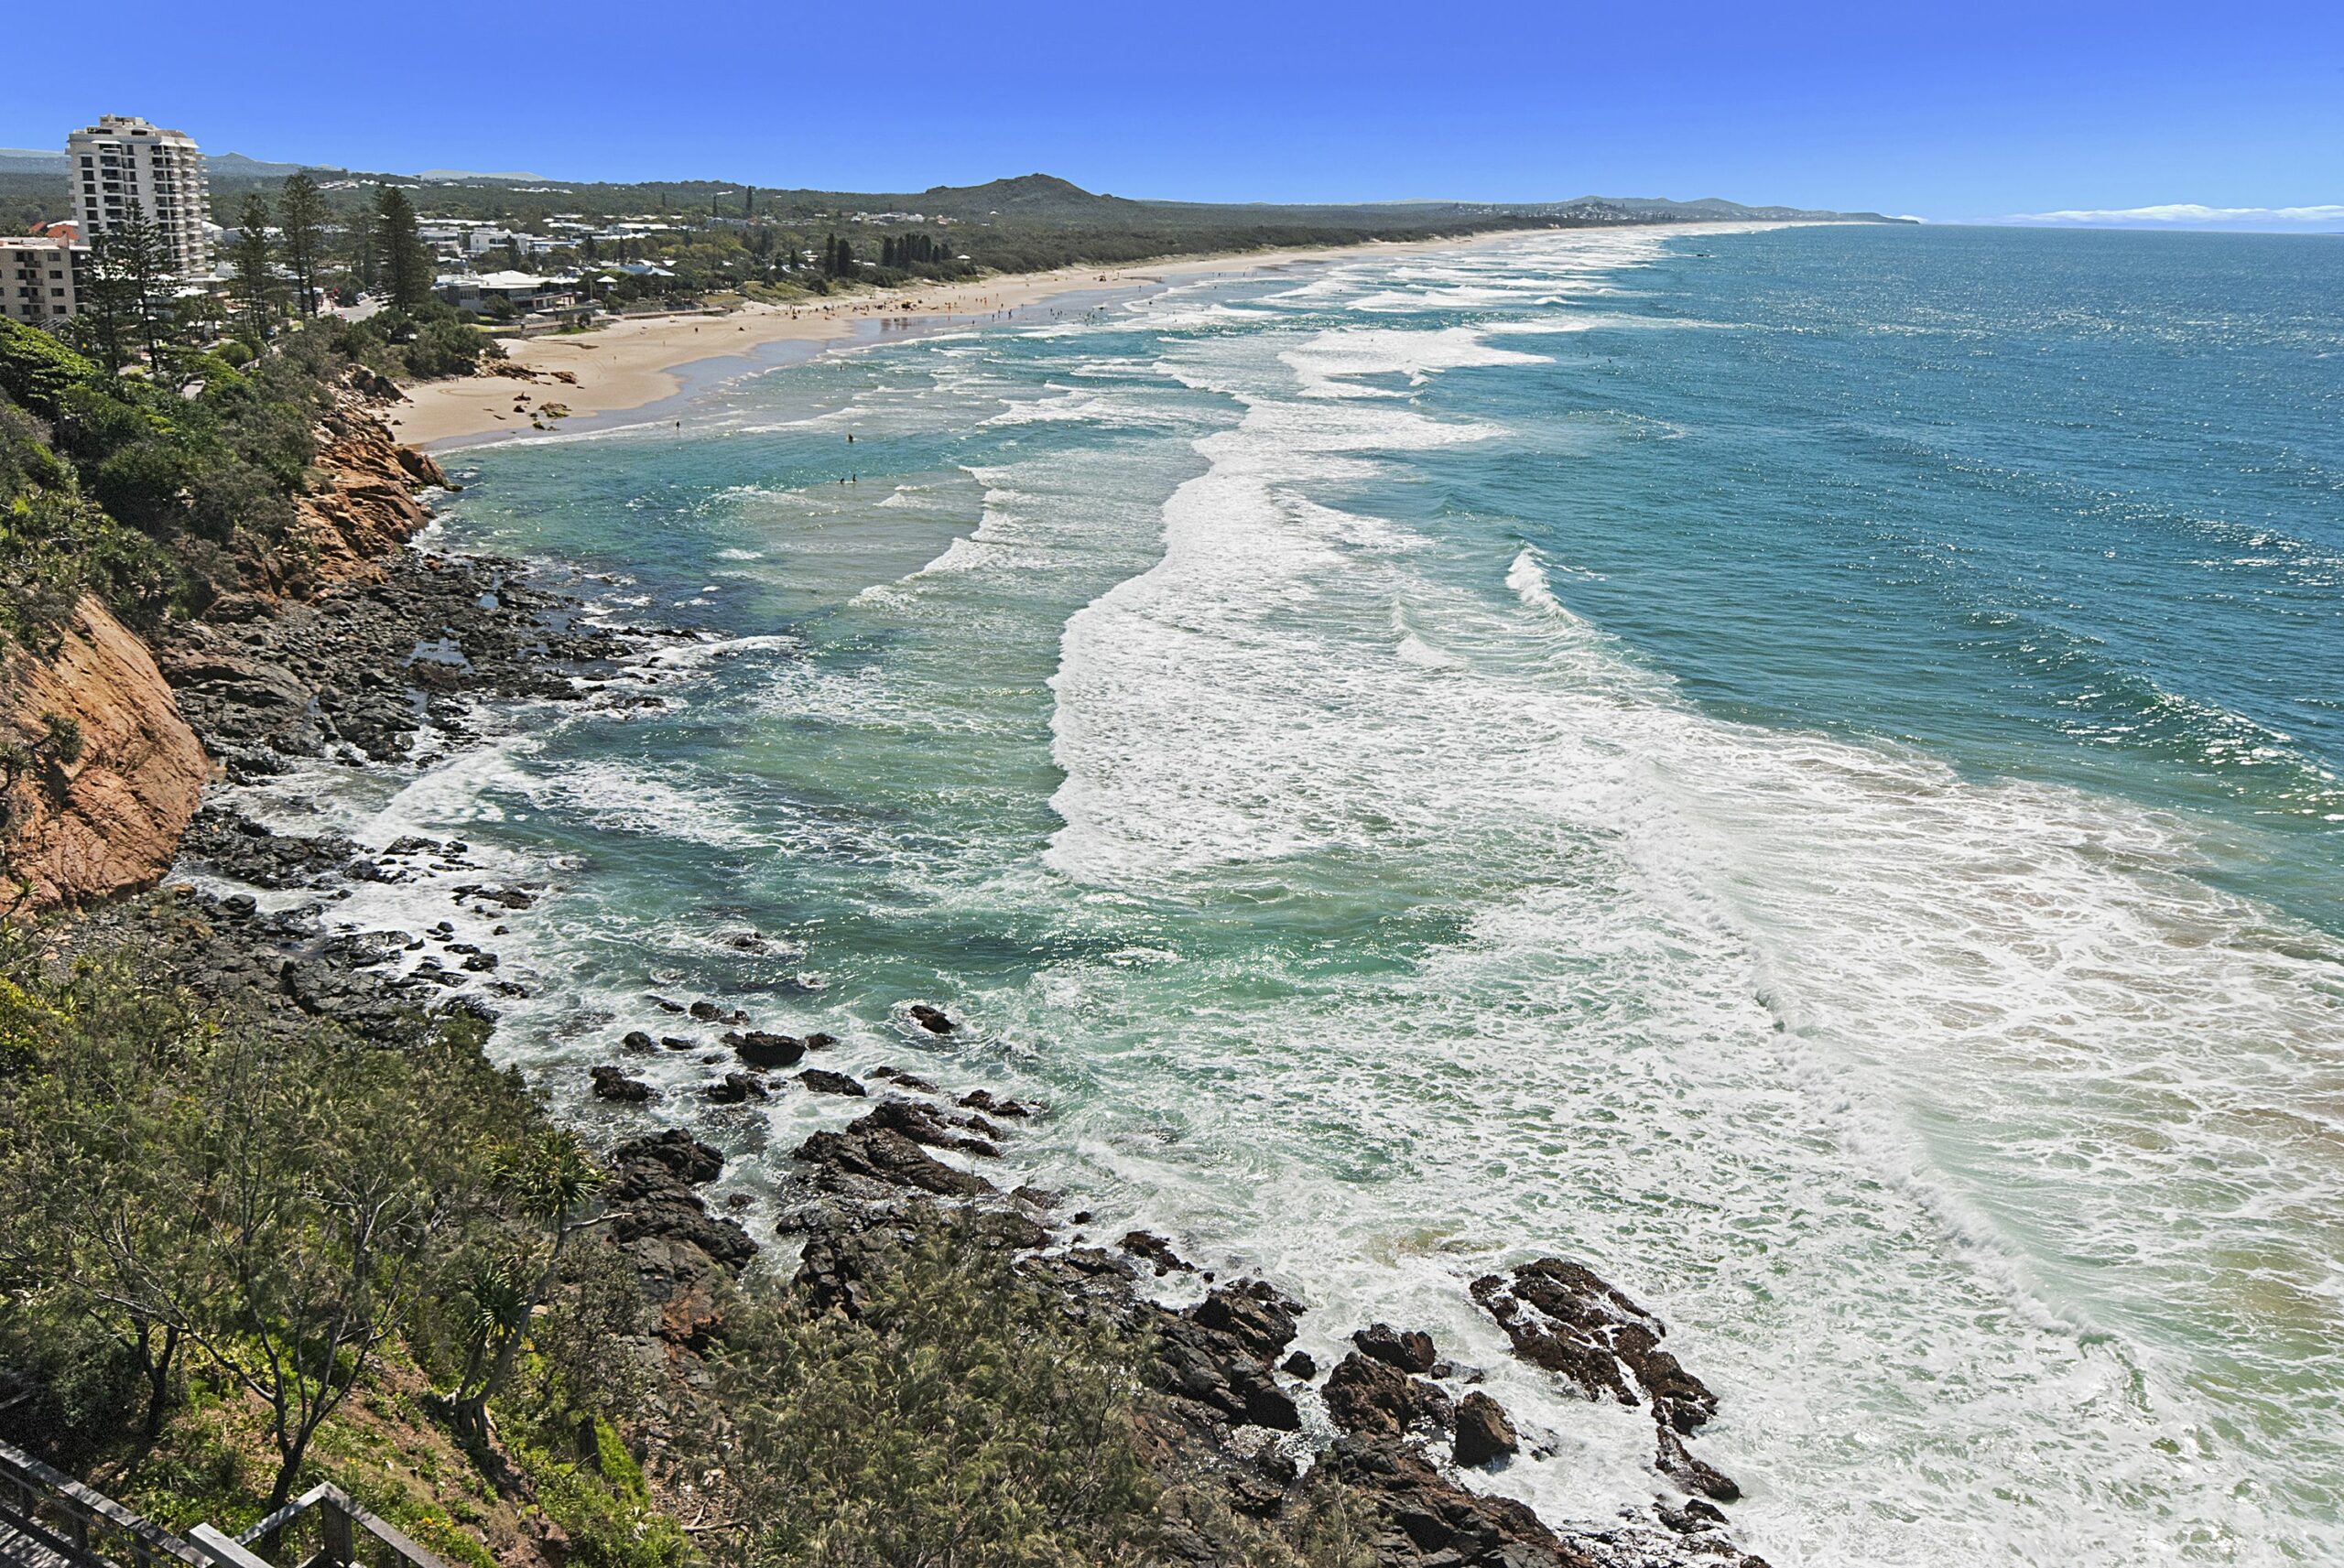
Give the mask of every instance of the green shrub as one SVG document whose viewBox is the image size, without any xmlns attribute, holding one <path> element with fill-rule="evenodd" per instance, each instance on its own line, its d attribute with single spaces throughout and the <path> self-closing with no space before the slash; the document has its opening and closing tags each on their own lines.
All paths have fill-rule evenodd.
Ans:
<svg viewBox="0 0 2344 1568">
<path fill-rule="evenodd" d="M 38 416 L 54 417 L 67 391 L 75 384 L 89 383 L 102 373 L 96 362 L 78 354 L 47 331 L 0 319 L 0 392 Z"/>
<path fill-rule="evenodd" d="M 888 1564 L 956 1561 L 976 1565 L 1144 1563 L 1156 1522 L 1156 1488 L 1140 1461 L 1131 1417 L 1143 1347 L 1099 1326 L 1074 1322 L 966 1223 L 928 1227 L 887 1257 L 860 1316 L 813 1313 L 793 1299 L 747 1309 L 719 1368 L 716 1392 L 732 1427 L 715 1459 L 727 1471 L 730 1515 L 743 1527 L 712 1538 L 723 1562 L 763 1568 L 796 1563 Z"/>
</svg>

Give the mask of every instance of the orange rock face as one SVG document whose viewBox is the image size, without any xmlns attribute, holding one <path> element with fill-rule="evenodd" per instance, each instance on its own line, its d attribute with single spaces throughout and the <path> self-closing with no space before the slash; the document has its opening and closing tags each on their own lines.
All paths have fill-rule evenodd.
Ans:
<svg viewBox="0 0 2344 1568">
<path fill-rule="evenodd" d="M 383 426 L 361 406 L 346 405 L 332 420 L 309 474 L 309 492 L 298 502 L 298 516 L 288 546 L 260 564 L 258 589 L 267 594 L 299 599 L 331 582 L 380 580 L 385 574 L 382 560 L 429 523 L 431 515 L 413 493 L 419 487 L 450 485 L 447 477 L 431 457 L 394 441 Z"/>
<path fill-rule="evenodd" d="M 0 829 L 0 867 L 7 884 L 0 892 L 0 917 L 104 898 L 151 885 L 168 870 L 209 773 L 208 760 L 145 645 L 92 598 L 84 597 L 54 656 L 42 661 L 17 647 L 0 651 L 0 746 L 12 746 Z M 79 753 L 69 762 L 51 730 L 50 715 L 78 726 Z"/>
<path fill-rule="evenodd" d="M 151 885 L 168 869 L 210 772 L 210 763 L 146 647 L 94 599 L 84 597 L 54 656 L 45 659 L 0 643 L 0 921 L 42 909 L 97 901 Z M 265 559 L 245 561 L 248 589 L 258 600 L 301 599 L 336 582 L 382 580 L 386 558 L 430 520 L 414 491 L 450 483 L 432 458 L 397 443 L 354 395 L 328 416 L 291 537 Z M 70 761 L 49 720 L 53 715 L 79 740 Z"/>
</svg>

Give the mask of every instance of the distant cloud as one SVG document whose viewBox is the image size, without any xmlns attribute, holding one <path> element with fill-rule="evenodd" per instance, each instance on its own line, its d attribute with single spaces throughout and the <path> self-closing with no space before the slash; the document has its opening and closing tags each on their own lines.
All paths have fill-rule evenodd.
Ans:
<svg viewBox="0 0 2344 1568">
<path fill-rule="evenodd" d="M 2198 227 L 2344 227 L 2344 204 L 2284 207 L 2215 207 L 2193 203 L 2174 203 L 2118 210 L 2067 210 L 2010 215 L 2005 222 L 2059 225 Z"/>
</svg>

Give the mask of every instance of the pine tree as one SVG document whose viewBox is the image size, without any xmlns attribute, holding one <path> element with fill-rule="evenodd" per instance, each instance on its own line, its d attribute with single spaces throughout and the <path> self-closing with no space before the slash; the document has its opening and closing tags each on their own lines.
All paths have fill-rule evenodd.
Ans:
<svg viewBox="0 0 2344 1568">
<path fill-rule="evenodd" d="M 432 284 L 431 257 L 420 240 L 412 203 L 400 187 L 387 185 L 378 188 L 375 216 L 381 267 L 394 307 L 411 315 L 428 302 Z"/>
<path fill-rule="evenodd" d="M 91 350 L 105 366 L 109 374 L 118 374 L 136 339 L 137 291 L 125 260 L 116 228 L 98 232 L 92 240 L 89 265 L 80 288 L 81 310 L 74 325 L 86 334 Z"/>
<path fill-rule="evenodd" d="M 111 264 L 121 273 L 130 310 L 129 331 L 143 345 L 149 363 L 160 369 L 169 303 L 170 257 L 161 231 L 146 214 L 142 204 L 134 197 L 128 203 L 126 218 L 105 232 Z"/>
<path fill-rule="evenodd" d="M 230 254 L 235 279 L 235 291 L 244 320 L 244 334 L 256 354 L 265 348 L 270 333 L 276 282 L 272 268 L 273 259 L 268 237 L 269 211 L 265 199 L 256 191 L 246 195 L 240 210 L 238 236 Z"/>
<path fill-rule="evenodd" d="M 316 312 L 318 279 L 322 255 L 322 227 L 325 207 L 317 185 L 306 173 L 297 172 L 287 179 L 281 192 L 278 214 L 286 261 L 298 290 L 298 312 L 306 319 Z"/>
</svg>

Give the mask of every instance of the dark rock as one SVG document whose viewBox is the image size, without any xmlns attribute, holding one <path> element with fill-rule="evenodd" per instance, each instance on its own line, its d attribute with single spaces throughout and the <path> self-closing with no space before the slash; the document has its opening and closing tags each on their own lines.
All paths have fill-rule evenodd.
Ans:
<svg viewBox="0 0 2344 1568">
<path fill-rule="evenodd" d="M 760 1031 L 727 1032 L 722 1037 L 723 1043 L 732 1047 L 745 1064 L 762 1069 L 776 1069 L 793 1065 L 804 1056 L 807 1047 L 804 1042 L 789 1036 Z"/>
<path fill-rule="evenodd" d="M 1010 1119 L 1025 1119 L 1036 1114 L 1036 1108 L 1023 1102 L 1004 1097 L 997 1097 L 983 1089 L 977 1089 L 962 1097 L 958 1103 L 964 1108 Z"/>
<path fill-rule="evenodd" d="M 690 1016 L 697 1021 L 707 1022 L 717 1022 L 723 1017 L 722 1011 L 716 1004 L 703 1000 L 691 1002 L 688 1010 Z"/>
<path fill-rule="evenodd" d="M 1527 1507 L 1513 1499 L 1473 1493 L 1439 1474 L 1412 1444 L 1395 1438 L 1368 1439 L 1349 1435 L 1338 1439 L 1324 1461 L 1330 1475 L 1368 1496 L 1382 1529 L 1367 1544 L 1374 1563 L 1413 1568 L 1591 1568 L 1598 1560 L 1561 1541 Z"/>
<path fill-rule="evenodd" d="M 1146 1260 L 1152 1264 L 1156 1274 L 1160 1277 L 1173 1271 L 1194 1272 L 1193 1267 L 1178 1256 L 1166 1238 L 1143 1230 L 1134 1230 L 1123 1237 L 1119 1244 L 1123 1250 Z"/>
<path fill-rule="evenodd" d="M 808 1050 L 819 1050 L 834 1046 L 837 1043 L 835 1037 L 826 1033 L 813 1032 L 803 1037 L 803 1042 Z"/>
<path fill-rule="evenodd" d="M 1725 1503 L 1736 1500 L 1742 1495 L 1737 1483 L 1689 1452 L 1681 1435 L 1665 1422 L 1656 1422 L 1657 1444 L 1655 1467 L 1692 1493 Z"/>
<path fill-rule="evenodd" d="M 1290 1396 L 1276 1386 L 1268 1368 L 1232 1336 L 1199 1324 L 1191 1314 L 1163 1314 L 1156 1326 L 1153 1371 L 1159 1387 L 1238 1422 L 1282 1431 L 1300 1431 L 1300 1413 Z"/>
<path fill-rule="evenodd" d="M 808 1068 L 798 1075 L 798 1081 L 813 1092 L 862 1098 L 866 1096 L 866 1090 L 861 1083 L 848 1075 L 818 1068 Z"/>
<path fill-rule="evenodd" d="M 305 837 L 277 833 L 230 808 L 212 804 L 198 813 L 180 839 L 180 855 L 238 881 L 274 890 L 319 886 L 339 874 L 355 875 L 356 844 L 340 836 Z"/>
<path fill-rule="evenodd" d="M 1711 1503 L 1698 1497 L 1686 1498 L 1681 1507 L 1673 1506 L 1664 1499 L 1655 1501 L 1655 1513 L 1665 1527 L 1680 1535 L 1692 1535 L 1724 1527 L 1730 1522 L 1726 1515 Z"/>
<path fill-rule="evenodd" d="M 794 1151 L 797 1158 L 829 1174 L 859 1178 L 884 1187 L 906 1187 L 940 1195 L 967 1198 L 996 1190 L 982 1177 L 942 1164 L 904 1134 L 886 1128 L 862 1128 L 860 1124 L 845 1132 L 817 1132 Z"/>
<path fill-rule="evenodd" d="M 908 1010 L 910 1018 L 922 1028 L 934 1034 L 942 1035 L 953 1033 L 959 1025 L 940 1010 L 927 1004 L 914 1003 Z"/>
<path fill-rule="evenodd" d="M 1287 1356 L 1282 1364 L 1282 1369 L 1291 1376 L 1307 1381 L 1317 1378 L 1318 1368 L 1315 1359 L 1307 1352 L 1297 1350 Z"/>
<path fill-rule="evenodd" d="M 1692 1433 L 1716 1412 L 1716 1396 L 1658 1345 L 1665 1330 L 1658 1319 L 1582 1265 L 1548 1257 L 1518 1267 L 1509 1279 L 1492 1275 L 1474 1281 L 1470 1293 L 1503 1326 L 1520 1358 L 1566 1376 L 1590 1398 L 1608 1394 L 1624 1405 L 1639 1402 L 1627 1379 L 1631 1374 L 1664 1422 L 1679 1433 Z"/>
<path fill-rule="evenodd" d="M 661 1036 L 660 1044 L 666 1049 L 672 1052 L 687 1052 L 696 1048 L 696 1043 L 687 1038 L 673 1036 Z"/>
<path fill-rule="evenodd" d="M 1398 1332 L 1387 1324 L 1378 1322 L 1353 1334 L 1353 1344 L 1363 1353 L 1402 1371 L 1414 1374 L 1430 1374 L 1438 1358 L 1435 1345 L 1430 1336 L 1420 1331 Z"/>
<path fill-rule="evenodd" d="M 1456 1404 L 1454 1459 L 1459 1465 L 1475 1469 L 1518 1452 L 1518 1437 L 1503 1408 L 1483 1391 L 1470 1390 Z"/>
<path fill-rule="evenodd" d="M 648 1033 L 642 1031 L 631 1031 L 624 1035 L 622 1042 L 623 1047 L 630 1052 L 646 1053 L 654 1050 L 656 1043 Z"/>
<path fill-rule="evenodd" d="M 718 1082 L 708 1087 L 704 1094 L 711 1102 L 720 1104 L 739 1104 L 750 1099 L 765 1100 L 769 1092 L 761 1081 L 750 1074 L 736 1071 L 727 1074 Z"/>
<path fill-rule="evenodd" d="M 624 1070 L 614 1065 L 599 1065 L 591 1069 L 591 1091 L 596 1098 L 621 1102 L 640 1102 L 653 1098 L 655 1091 L 650 1085 L 625 1076 Z"/>
<path fill-rule="evenodd" d="M 1262 1281 L 1235 1282 L 1211 1291 L 1204 1300 L 1188 1310 L 1188 1315 L 1200 1325 L 1233 1337 L 1250 1355 L 1267 1366 L 1294 1339 L 1300 1306 Z"/>
<path fill-rule="evenodd" d="M 852 1125 L 850 1131 L 885 1128 L 927 1147 L 948 1149 L 982 1157 L 998 1157 L 999 1149 L 986 1141 L 963 1135 L 945 1124 L 929 1108 L 916 1101 L 890 1096 Z"/>
<path fill-rule="evenodd" d="M 621 1168 L 640 1165 L 655 1167 L 674 1181 L 689 1185 L 703 1184 L 717 1179 L 724 1165 L 720 1151 L 691 1137 L 681 1129 L 670 1129 L 658 1133 L 627 1140 L 611 1151 L 611 1163 Z"/>
<path fill-rule="evenodd" d="M 1338 1365 L 1324 1385 L 1323 1393 L 1329 1415 L 1340 1429 L 1365 1436 L 1397 1436 L 1417 1429 L 1447 1431 L 1452 1417 L 1451 1400 L 1438 1387 L 1354 1350 Z"/>
</svg>

